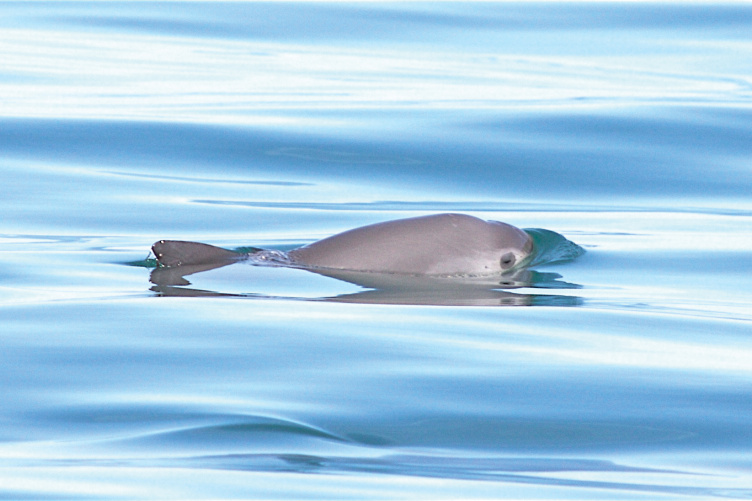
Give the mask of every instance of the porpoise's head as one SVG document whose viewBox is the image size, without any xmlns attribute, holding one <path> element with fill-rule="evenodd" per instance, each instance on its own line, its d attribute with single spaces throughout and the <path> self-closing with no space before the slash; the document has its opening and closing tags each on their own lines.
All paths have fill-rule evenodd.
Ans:
<svg viewBox="0 0 752 501">
<path fill-rule="evenodd" d="M 530 261 L 531 256 L 534 249 L 533 240 L 525 231 L 511 225 L 497 221 L 488 221 L 487 223 L 492 227 L 491 231 L 498 234 L 498 244 L 500 247 L 496 252 L 500 254 L 499 261 L 499 266 L 503 273 L 513 269 L 518 269 Z"/>
</svg>

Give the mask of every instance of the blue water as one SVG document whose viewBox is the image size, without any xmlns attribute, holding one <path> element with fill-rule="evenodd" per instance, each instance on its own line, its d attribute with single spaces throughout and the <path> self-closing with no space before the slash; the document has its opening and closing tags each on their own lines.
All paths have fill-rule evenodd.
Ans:
<svg viewBox="0 0 752 501">
<path fill-rule="evenodd" d="M 752 7 L 748 4 L 471 3 L 125 3 L 9 2 L 0 4 L 0 499 L 641 499 L 752 498 Z M 578 259 L 534 266 L 524 287 L 478 291 L 377 290 L 299 270 L 238 264 L 180 277 L 166 289 L 143 264 L 154 241 L 165 238 L 200 241 L 231 248 L 253 246 L 285 250 L 368 223 L 440 212 L 458 212 L 560 233 L 588 250 Z"/>
</svg>

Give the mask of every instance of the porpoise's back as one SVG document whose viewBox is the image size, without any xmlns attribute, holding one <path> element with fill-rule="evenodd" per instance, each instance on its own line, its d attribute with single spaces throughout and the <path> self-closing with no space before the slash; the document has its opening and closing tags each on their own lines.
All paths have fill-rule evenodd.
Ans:
<svg viewBox="0 0 752 501">
<path fill-rule="evenodd" d="M 471 216 L 459 214 L 439 214 L 384 222 L 350 230 L 321 240 L 289 252 L 289 256 L 296 264 L 306 267 L 388 273 L 439 275 L 484 275 L 507 271 L 526 258 L 532 250 L 532 240 L 525 232 L 513 226 L 501 222 L 487 221 Z"/>
</svg>

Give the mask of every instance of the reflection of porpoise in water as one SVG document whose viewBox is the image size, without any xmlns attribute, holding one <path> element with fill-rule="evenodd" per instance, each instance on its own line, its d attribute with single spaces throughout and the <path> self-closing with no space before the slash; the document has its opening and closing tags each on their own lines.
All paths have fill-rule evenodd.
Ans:
<svg viewBox="0 0 752 501">
<path fill-rule="evenodd" d="M 516 227 L 496 221 L 485 221 L 472 216 L 457 214 L 440 214 L 378 223 L 347 231 L 291 251 L 285 254 L 275 251 L 260 251 L 249 256 L 259 259 L 267 258 L 271 262 L 315 270 L 342 270 L 373 273 L 464 277 L 503 274 L 523 266 L 533 250 L 533 242 L 529 235 Z M 239 253 L 200 243 L 163 240 L 155 243 L 152 249 L 160 264 L 167 266 L 200 265 L 239 259 Z"/>
<path fill-rule="evenodd" d="M 160 266 L 152 272 L 151 281 L 158 286 L 154 290 L 164 295 L 229 295 L 174 286 L 190 285 L 185 276 L 243 261 L 253 265 L 279 266 L 302 269 L 374 290 L 323 299 L 332 301 L 401 304 L 501 305 L 506 304 L 579 304 L 577 297 L 516 294 L 497 289 L 511 289 L 523 287 L 552 288 L 578 288 L 572 284 L 556 281 L 560 274 L 529 271 L 528 266 L 573 259 L 585 251 L 557 233 L 542 229 L 523 230 L 507 224 L 459 214 L 441 214 L 378 223 L 347 231 L 290 251 L 255 249 L 251 252 L 234 251 L 196 242 L 161 240 L 153 245 L 152 250 Z"/>
</svg>

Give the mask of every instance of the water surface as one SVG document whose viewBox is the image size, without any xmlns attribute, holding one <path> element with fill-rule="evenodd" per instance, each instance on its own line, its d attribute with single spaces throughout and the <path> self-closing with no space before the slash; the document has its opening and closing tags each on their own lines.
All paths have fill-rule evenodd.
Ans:
<svg viewBox="0 0 752 501">
<path fill-rule="evenodd" d="M 752 235 L 752 66 L 752 9 L 746 4 L 456 3 L 150 3 L 9 2 L 0 4 L 0 347 L 0 498 L 382 499 L 386 498 L 625 499 L 752 498 L 752 434 L 750 430 L 752 375 Z M 168 291 L 200 291 L 196 294 L 165 294 L 142 263 L 158 238 L 195 240 L 231 248 L 253 246 L 286 250 L 362 224 L 440 212 L 455 212 L 558 232 L 588 250 L 577 260 L 535 265 L 538 282 L 477 297 L 464 289 L 450 296 L 414 291 L 401 296 L 298 270 L 238 264 L 187 276 Z"/>
</svg>

